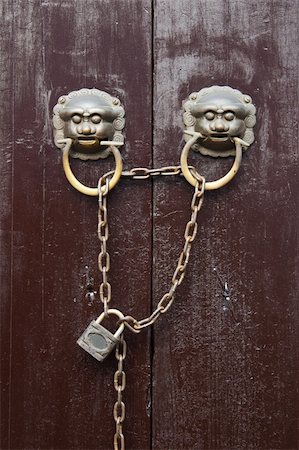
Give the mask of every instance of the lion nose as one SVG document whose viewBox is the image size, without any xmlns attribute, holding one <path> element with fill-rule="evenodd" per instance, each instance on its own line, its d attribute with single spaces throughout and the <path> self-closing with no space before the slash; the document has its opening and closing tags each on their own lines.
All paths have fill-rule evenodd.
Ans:
<svg viewBox="0 0 299 450">
<path fill-rule="evenodd" d="M 82 134 L 86 134 L 87 135 L 91 133 L 91 128 L 89 124 L 90 123 L 84 123 L 82 127 L 82 131 L 81 132 Z"/>
<path fill-rule="evenodd" d="M 220 132 L 224 132 L 228 131 L 229 128 L 227 124 L 221 119 L 218 119 L 212 123 L 211 126 L 211 130 L 213 131 Z"/>
</svg>

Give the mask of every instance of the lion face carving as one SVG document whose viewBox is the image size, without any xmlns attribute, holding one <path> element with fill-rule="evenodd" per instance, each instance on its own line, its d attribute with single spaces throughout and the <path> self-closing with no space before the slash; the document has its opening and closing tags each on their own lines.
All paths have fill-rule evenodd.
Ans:
<svg viewBox="0 0 299 450">
<path fill-rule="evenodd" d="M 100 141 L 105 140 L 110 140 L 123 142 L 123 136 L 122 132 L 125 123 L 124 116 L 124 110 L 120 103 L 119 99 L 111 96 L 107 93 L 96 89 L 82 89 L 60 97 L 53 110 L 54 140 L 57 147 L 62 148 L 61 139 L 70 138 L 74 141 L 71 152 L 71 156 L 83 159 L 93 159 L 104 158 L 109 154 L 109 150 L 100 146 Z"/>
<path fill-rule="evenodd" d="M 239 91 L 226 86 L 213 86 L 199 91 L 190 95 L 188 100 L 184 104 L 184 122 L 186 130 L 200 132 L 203 136 L 199 143 L 194 145 L 193 149 L 199 151 L 203 154 L 213 156 L 229 156 L 235 154 L 235 147 L 232 138 L 237 136 L 250 145 L 254 140 L 253 127 L 256 121 L 255 116 L 256 109 L 252 103 L 251 97 L 243 94 Z M 186 141 L 190 139 L 186 134 Z"/>
</svg>

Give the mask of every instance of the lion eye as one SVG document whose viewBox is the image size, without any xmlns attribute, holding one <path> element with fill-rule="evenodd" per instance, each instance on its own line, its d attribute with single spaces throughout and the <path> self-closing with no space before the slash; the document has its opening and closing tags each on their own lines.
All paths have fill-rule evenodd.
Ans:
<svg viewBox="0 0 299 450">
<path fill-rule="evenodd" d="M 72 121 L 77 124 L 79 124 L 81 121 L 81 117 L 79 115 L 76 115 L 72 116 Z"/>
<path fill-rule="evenodd" d="M 96 114 L 91 117 L 91 121 L 96 124 L 100 123 L 101 121 L 101 117 L 98 115 Z"/>
<path fill-rule="evenodd" d="M 205 116 L 207 120 L 213 120 L 215 116 L 215 114 L 211 111 L 209 111 L 205 113 Z"/>
<path fill-rule="evenodd" d="M 234 113 L 230 111 L 228 113 L 227 111 L 224 115 L 225 119 L 229 121 L 232 121 L 235 117 Z"/>
</svg>

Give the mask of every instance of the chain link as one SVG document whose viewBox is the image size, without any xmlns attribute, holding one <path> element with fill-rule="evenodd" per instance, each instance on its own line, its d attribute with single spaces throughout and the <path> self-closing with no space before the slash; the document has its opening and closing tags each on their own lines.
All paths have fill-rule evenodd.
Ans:
<svg viewBox="0 0 299 450">
<path fill-rule="evenodd" d="M 163 167 L 158 169 L 138 168 L 134 168 L 129 171 L 126 171 L 122 173 L 123 178 L 124 177 L 129 177 L 135 179 L 146 179 L 152 177 L 161 176 L 166 176 L 179 175 L 181 172 L 181 167 L 179 166 L 166 166 L 168 167 Z"/>
<path fill-rule="evenodd" d="M 107 251 L 107 243 L 109 236 L 109 232 L 107 210 L 107 196 L 109 189 L 109 178 L 106 176 L 100 178 L 98 185 L 99 194 L 98 223 L 98 237 L 100 241 L 100 252 L 98 258 L 98 265 L 99 269 L 102 274 L 102 281 L 99 289 L 100 299 L 104 306 L 104 310 L 105 316 L 108 316 L 108 304 L 111 299 L 111 285 L 108 281 L 107 274 L 110 268 L 110 257 Z"/>
<path fill-rule="evenodd" d="M 121 175 L 124 178 L 129 178 L 138 180 L 147 179 L 152 177 L 165 176 L 182 175 L 181 166 L 166 166 L 161 168 L 156 169 L 140 168 L 134 168 L 128 171 L 123 171 Z M 114 173 L 114 171 L 110 171 L 103 175 L 101 179 L 105 181 L 107 177 L 109 180 Z M 194 171 L 198 175 L 193 166 L 187 166 L 194 176 Z"/>
<path fill-rule="evenodd" d="M 125 450 L 125 440 L 123 432 L 123 423 L 125 419 L 125 405 L 123 401 L 122 394 L 126 386 L 126 377 L 125 373 L 123 369 L 123 362 L 126 356 L 126 352 L 127 348 L 126 343 L 122 334 L 117 345 L 115 355 L 118 362 L 118 366 L 116 371 L 114 375 L 114 386 L 117 393 L 117 400 L 114 405 L 113 414 L 116 426 L 116 430 L 114 436 L 114 450 Z"/>
<path fill-rule="evenodd" d="M 129 178 L 138 180 L 147 179 L 153 177 L 164 176 L 168 176 L 183 175 L 181 166 L 167 166 L 155 169 L 141 168 L 134 168 L 127 171 L 122 171 L 121 177 L 125 178 Z M 109 171 L 102 176 L 99 182 L 101 186 L 106 185 L 106 180 L 111 178 L 115 171 Z M 193 166 L 188 166 L 188 168 L 192 174 L 197 180 L 201 182 L 203 178 L 196 170 Z"/>
</svg>

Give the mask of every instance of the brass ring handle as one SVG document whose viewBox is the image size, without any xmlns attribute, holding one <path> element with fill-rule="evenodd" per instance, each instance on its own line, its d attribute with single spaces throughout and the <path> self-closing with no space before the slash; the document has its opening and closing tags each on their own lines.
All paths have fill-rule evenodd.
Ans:
<svg viewBox="0 0 299 450">
<path fill-rule="evenodd" d="M 66 177 L 72 186 L 77 190 L 82 193 L 86 195 L 93 196 L 98 196 L 99 192 L 98 188 L 93 188 L 86 186 L 77 180 L 71 169 L 69 159 L 69 155 L 72 144 L 72 139 L 68 138 L 62 141 L 66 144 L 63 149 L 63 167 Z M 116 166 L 112 177 L 109 181 L 108 189 L 111 190 L 118 182 L 121 176 L 123 167 L 121 155 L 118 149 L 114 144 L 119 144 L 112 141 L 102 141 L 101 144 L 104 145 L 109 145 L 115 159 Z"/>
<path fill-rule="evenodd" d="M 217 180 L 208 182 L 205 183 L 205 190 L 214 190 L 224 186 L 230 181 L 231 181 L 238 171 L 240 167 L 242 159 L 242 144 L 247 144 L 242 140 L 237 137 L 234 137 L 233 140 L 235 144 L 236 149 L 236 153 L 235 158 L 233 165 L 227 174 L 221 178 Z M 192 134 L 193 136 L 185 145 L 182 151 L 181 156 L 181 164 L 182 172 L 186 180 L 193 186 L 195 186 L 197 182 L 196 178 L 193 176 L 188 166 L 188 155 L 190 150 L 192 146 L 199 138 L 204 137 L 199 133 L 193 132 Z"/>
</svg>

